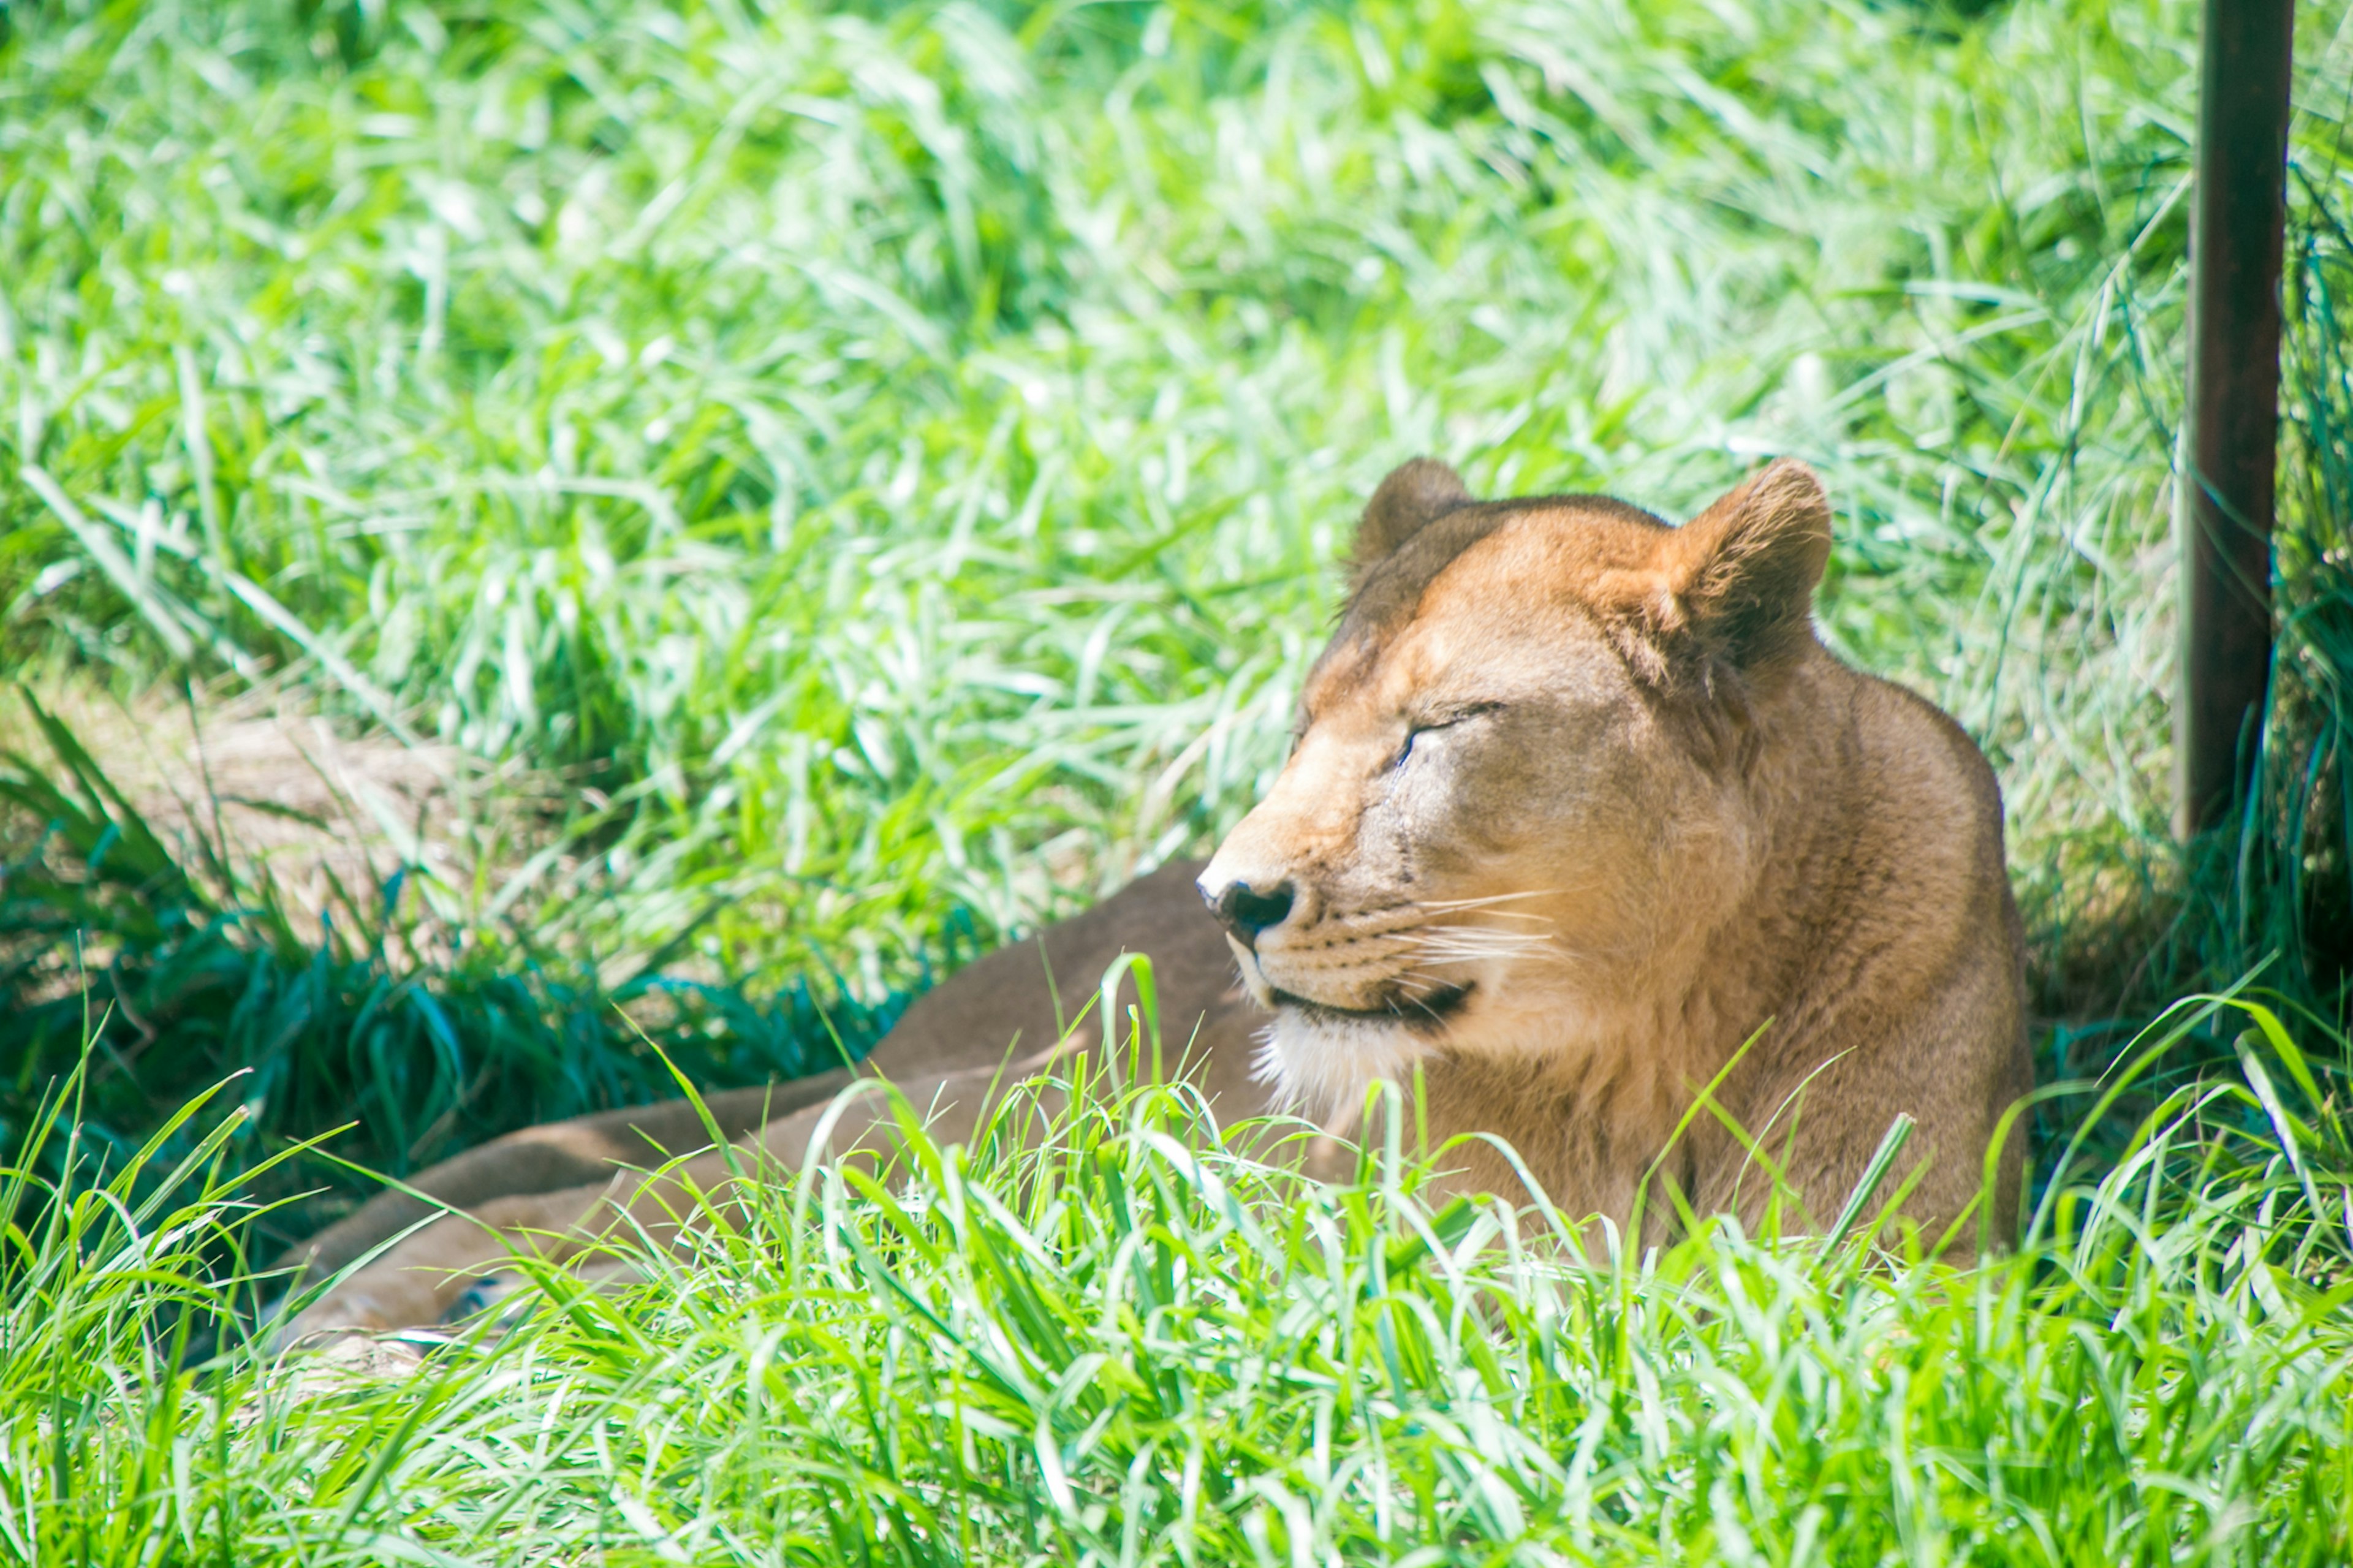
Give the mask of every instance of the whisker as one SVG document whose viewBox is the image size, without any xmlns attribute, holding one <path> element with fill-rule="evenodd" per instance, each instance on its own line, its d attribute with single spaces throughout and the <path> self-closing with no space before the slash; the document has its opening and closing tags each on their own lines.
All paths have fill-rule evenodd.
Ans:
<svg viewBox="0 0 2353 1568">
<path fill-rule="evenodd" d="M 1487 911 L 1493 918 L 1536 922 L 1545 925 L 1550 925 L 1554 923 L 1551 917 L 1522 912 L 1497 910 Z"/>
<path fill-rule="evenodd" d="M 1553 945 L 1550 937 L 1517 932 L 1482 932 L 1465 935 L 1453 931 L 1409 934 L 1399 939 L 1419 952 L 1502 955 L 1544 950 Z"/>
<path fill-rule="evenodd" d="M 1455 900 L 1413 900 L 1415 907 L 1436 910 L 1454 910 L 1484 908 L 1514 900 L 1554 896 L 1563 889 L 1550 889 Z M 1544 918 L 1530 916 L 1518 918 Z"/>
<path fill-rule="evenodd" d="M 1511 960 L 1558 963 L 1567 959 L 1556 940 L 1548 935 L 1465 928 L 1440 928 L 1437 930 L 1404 934 L 1399 938 L 1400 945 L 1422 961 L 1444 964 L 1472 964 L 1493 960 Z"/>
<path fill-rule="evenodd" d="M 1443 1023 L 1443 1017 L 1433 1008 L 1420 999 L 1410 999 L 1413 1005 L 1425 1013 L 1433 1022 Z"/>
<path fill-rule="evenodd" d="M 1551 940 L 1549 934 L 1514 929 L 1482 925 L 1427 925 L 1392 934 L 1408 941 L 1456 940 L 1478 940 L 1514 943 L 1541 943 Z"/>
</svg>

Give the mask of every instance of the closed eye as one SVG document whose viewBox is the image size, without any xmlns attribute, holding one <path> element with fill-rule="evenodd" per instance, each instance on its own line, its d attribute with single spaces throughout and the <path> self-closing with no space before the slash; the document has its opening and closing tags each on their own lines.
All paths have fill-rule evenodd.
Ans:
<svg viewBox="0 0 2353 1568">
<path fill-rule="evenodd" d="M 1396 758 L 1394 766 L 1401 769 L 1412 755 L 1417 740 L 1423 735 L 1452 729 L 1471 721 L 1500 710 L 1504 704 L 1498 702 L 1484 702 L 1450 710 L 1410 723 L 1406 739 Z"/>
</svg>

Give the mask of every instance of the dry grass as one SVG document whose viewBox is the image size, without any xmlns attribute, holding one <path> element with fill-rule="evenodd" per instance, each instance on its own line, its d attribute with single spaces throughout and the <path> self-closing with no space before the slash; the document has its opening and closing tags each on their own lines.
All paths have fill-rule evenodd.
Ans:
<svg viewBox="0 0 2353 1568">
<path fill-rule="evenodd" d="M 321 715 L 306 691 L 218 683 L 190 700 L 167 689 L 151 688 L 124 701 L 89 680 L 49 680 L 27 689 L 35 703 L 67 724 L 100 763 L 132 813 L 191 859 L 198 838 L 222 843 L 246 875 L 269 879 L 312 940 L 341 889 L 374 889 L 400 866 L 410 865 L 457 889 L 512 869 L 528 856 L 533 827 L 543 833 L 547 788 L 509 768 L 502 775 L 449 744 L 404 742 Z M 0 705 L 0 750 L 40 757 L 47 749 L 24 705 Z M 503 839 L 512 846 L 503 857 L 485 863 L 480 847 Z M 503 833 L 482 826 L 481 815 L 494 808 L 508 826 Z"/>
</svg>

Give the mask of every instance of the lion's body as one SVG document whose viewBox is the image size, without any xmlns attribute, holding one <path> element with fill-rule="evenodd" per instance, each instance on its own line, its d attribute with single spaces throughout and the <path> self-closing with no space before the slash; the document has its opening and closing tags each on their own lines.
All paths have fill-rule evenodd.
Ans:
<svg viewBox="0 0 2353 1568">
<path fill-rule="evenodd" d="M 918 1003 L 870 1060 L 953 1139 L 969 1131 L 996 1084 L 1036 1071 L 1120 952 L 1152 956 L 1171 1061 L 1181 1055 L 1226 1121 L 1289 1108 L 1345 1135 L 1377 1076 L 1420 1085 L 1423 1121 L 1460 1187 L 1527 1196 L 1517 1173 L 1480 1133 L 1504 1139 L 1561 1212 L 1628 1223 L 1653 1172 L 1652 1224 L 1675 1205 L 1765 1219 L 1778 1182 L 1799 1229 L 1836 1215 L 1899 1116 L 1917 1123 L 1896 1172 L 1923 1234 L 2000 1244 L 2016 1220 L 2022 1140 L 1989 1152 L 2004 1112 L 2029 1089 L 2018 921 L 2005 877 L 1999 793 L 1983 756 L 1950 720 L 1915 696 L 1838 663 L 1812 637 L 1807 603 L 1828 546 L 1828 510 L 1810 472 L 1780 464 L 1680 530 L 1599 497 L 1476 504 L 1435 464 L 1395 474 L 1367 509 L 1349 613 L 1308 680 L 1299 744 L 1275 787 L 1208 865 L 1165 867 L 1081 917 L 978 962 Z M 679 1191 L 623 1171 L 710 1142 L 695 1112 L 662 1106 L 518 1133 L 417 1178 L 420 1189 L 476 1216 L 432 1222 L 304 1313 L 295 1331 L 430 1322 L 461 1300 L 470 1276 L 516 1245 L 562 1256 L 623 1210 L 659 1235 Z M 892 1121 L 833 1102 L 849 1072 L 710 1100 L 723 1135 L 756 1142 L 783 1163 L 889 1144 Z M 424 1215 L 414 1200 L 387 1195 L 317 1239 L 308 1261 L 332 1269 Z M 727 1179 L 724 1157 L 707 1152 L 681 1173 L 706 1188 Z"/>
<path fill-rule="evenodd" d="M 983 957 L 917 1000 L 859 1068 L 703 1097 L 702 1111 L 685 1099 L 524 1129 L 423 1172 L 406 1184 L 434 1203 L 387 1190 L 283 1259 L 311 1280 L 334 1272 L 446 1206 L 475 1214 L 486 1226 L 452 1219 L 425 1226 L 301 1318 L 296 1334 L 341 1327 L 385 1328 L 435 1321 L 462 1295 L 481 1268 L 523 1243 L 545 1252 L 594 1209 L 638 1195 L 637 1172 L 711 1144 L 705 1110 L 727 1140 L 756 1140 L 797 1163 L 826 1108 L 859 1076 L 890 1081 L 935 1116 L 968 1126 L 987 1088 L 1011 1079 L 1062 1039 L 1065 1024 L 1087 1013 L 1069 1039 L 1077 1047 L 1099 1039 L 1095 986 L 1124 952 L 1149 955 L 1168 1060 L 1187 1054 L 1228 1114 L 1250 1114 L 1264 1099 L 1249 1079 L 1250 1034 L 1264 1023 L 1240 994 L 1222 937 L 1203 911 L 1194 880 L 1201 862 L 1171 862 L 1077 917 Z M 707 1156 L 682 1168 L 685 1179 L 708 1191 L 726 1179 L 723 1163 Z M 678 1194 L 660 1187 L 645 1193 L 647 1217 L 659 1220 Z M 1115 1005 L 1123 1009 L 1139 1000 L 1132 977 L 1122 983 Z"/>
</svg>

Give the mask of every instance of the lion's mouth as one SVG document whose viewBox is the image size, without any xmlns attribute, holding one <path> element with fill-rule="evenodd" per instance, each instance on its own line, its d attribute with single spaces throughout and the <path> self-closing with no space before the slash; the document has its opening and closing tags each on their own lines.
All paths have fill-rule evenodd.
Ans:
<svg viewBox="0 0 2353 1568">
<path fill-rule="evenodd" d="M 1271 993 L 1275 1005 L 1293 1008 L 1314 1020 L 1352 1020 L 1399 1024 L 1422 1030 L 1440 1026 L 1463 1007 L 1474 987 L 1468 983 L 1442 987 L 1413 997 L 1395 993 L 1377 1007 L 1357 1009 L 1321 1003 L 1277 988 Z"/>
</svg>

